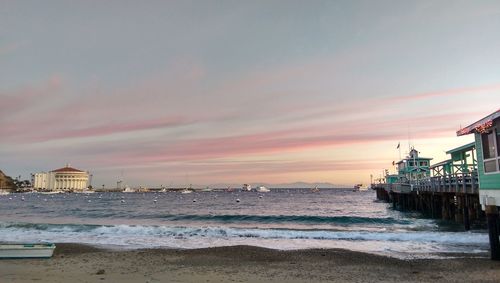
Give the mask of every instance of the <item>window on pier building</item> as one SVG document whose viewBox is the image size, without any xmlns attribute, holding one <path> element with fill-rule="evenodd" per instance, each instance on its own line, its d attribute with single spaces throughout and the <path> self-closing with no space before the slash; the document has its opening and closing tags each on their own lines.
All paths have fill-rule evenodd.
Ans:
<svg viewBox="0 0 500 283">
<path fill-rule="evenodd" d="M 487 173 L 500 172 L 500 149 L 497 147 L 500 143 L 500 132 L 495 129 L 494 128 L 491 132 L 482 134 L 481 136 L 484 164 L 484 172 Z"/>
<path fill-rule="evenodd" d="M 496 134 L 496 138 L 497 152 L 497 157 L 500 157 L 500 146 L 499 148 L 500 142 L 500 132 L 499 130 L 495 130 Z"/>
</svg>

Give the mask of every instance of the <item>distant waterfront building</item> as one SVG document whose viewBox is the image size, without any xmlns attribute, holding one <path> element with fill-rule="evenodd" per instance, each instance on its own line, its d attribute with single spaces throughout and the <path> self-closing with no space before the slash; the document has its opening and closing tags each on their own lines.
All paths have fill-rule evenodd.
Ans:
<svg viewBox="0 0 500 283">
<path fill-rule="evenodd" d="M 39 190 L 46 190 L 51 191 L 55 190 L 66 191 L 81 191 L 86 190 L 88 186 L 89 176 L 88 172 L 73 168 L 68 165 L 64 167 L 49 172 L 45 172 L 35 173 L 33 176 L 33 188 Z"/>
</svg>

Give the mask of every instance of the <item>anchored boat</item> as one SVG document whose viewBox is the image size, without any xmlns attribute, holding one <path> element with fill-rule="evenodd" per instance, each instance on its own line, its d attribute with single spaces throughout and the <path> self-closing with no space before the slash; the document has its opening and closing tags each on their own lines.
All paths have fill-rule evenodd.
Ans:
<svg viewBox="0 0 500 283">
<path fill-rule="evenodd" d="M 243 191 L 252 191 L 252 188 L 250 184 L 243 184 L 242 192 Z"/>
<path fill-rule="evenodd" d="M 270 192 L 270 190 L 264 186 L 260 186 L 257 188 L 257 192 L 266 193 L 266 192 Z"/>
<path fill-rule="evenodd" d="M 0 244 L 0 258 L 48 258 L 52 257 L 54 251 L 56 246 L 52 242 L 47 244 Z"/>
</svg>

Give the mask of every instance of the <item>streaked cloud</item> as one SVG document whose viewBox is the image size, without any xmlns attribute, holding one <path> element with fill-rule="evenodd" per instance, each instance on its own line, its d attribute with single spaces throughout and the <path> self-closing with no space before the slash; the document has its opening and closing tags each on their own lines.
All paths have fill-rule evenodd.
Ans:
<svg viewBox="0 0 500 283">
<path fill-rule="evenodd" d="M 438 91 L 421 93 L 410 95 L 401 96 L 397 96 L 389 98 L 389 100 L 398 101 L 407 101 L 425 99 L 431 99 L 441 97 L 449 97 L 465 95 L 476 95 L 484 93 L 495 93 L 500 95 L 500 83 L 494 84 L 481 86 L 467 87 L 451 89 Z"/>
<path fill-rule="evenodd" d="M 62 88 L 62 78 L 58 75 L 54 75 L 44 82 L 34 85 L 27 85 L 13 91 L 0 90 L 0 99 L 3 101 L 0 104 L 0 115 L 10 115 L 18 113 L 27 109 L 35 107 L 42 102 L 54 97 Z"/>
</svg>

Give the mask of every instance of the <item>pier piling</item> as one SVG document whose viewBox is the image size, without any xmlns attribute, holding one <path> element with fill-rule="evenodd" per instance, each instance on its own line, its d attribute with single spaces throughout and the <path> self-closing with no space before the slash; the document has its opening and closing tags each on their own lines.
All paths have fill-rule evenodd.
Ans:
<svg viewBox="0 0 500 283">
<path fill-rule="evenodd" d="M 470 230 L 470 226 L 469 209 L 469 199 L 466 193 L 463 197 L 463 216 L 464 228 L 467 232 L 468 231 Z"/>
<path fill-rule="evenodd" d="M 491 260 L 500 260 L 500 250 L 499 235 L 498 210 L 497 206 L 493 205 L 488 205 L 485 210 L 486 214 L 488 229 L 489 233 L 489 237 L 491 256 Z"/>
</svg>

